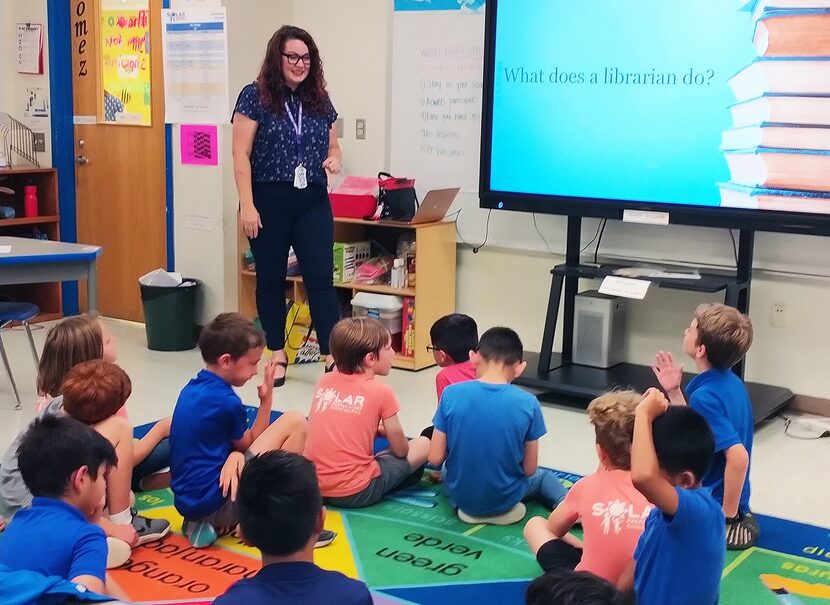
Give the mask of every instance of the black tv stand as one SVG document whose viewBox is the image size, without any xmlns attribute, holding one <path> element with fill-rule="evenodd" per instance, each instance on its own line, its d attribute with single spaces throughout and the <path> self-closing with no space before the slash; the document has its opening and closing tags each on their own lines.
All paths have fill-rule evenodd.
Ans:
<svg viewBox="0 0 830 605">
<path fill-rule="evenodd" d="M 605 369 L 583 366 L 572 363 L 574 317 L 574 305 L 580 279 L 594 279 L 606 277 L 622 265 L 584 265 L 579 262 L 581 239 L 581 217 L 568 216 L 566 262 L 551 269 L 551 285 L 540 354 L 526 353 L 527 369 L 515 383 L 557 396 L 557 402 L 584 407 L 591 399 L 612 388 L 633 388 L 641 390 L 658 384 L 649 366 L 624 363 Z M 653 285 L 659 287 L 710 293 L 724 292 L 724 302 L 746 313 L 749 308 L 754 231 L 740 230 L 737 271 L 713 271 L 701 272 L 701 279 L 690 280 L 682 279 L 649 278 Z M 791 391 L 782 387 L 753 383 L 747 383 L 756 423 L 761 421 L 789 403 L 793 396 Z M 562 353 L 556 354 L 552 350 L 563 289 L 564 295 Z M 739 376 L 744 377 L 743 360 L 733 368 Z M 691 374 L 684 374 L 684 384 L 691 378 Z"/>
</svg>

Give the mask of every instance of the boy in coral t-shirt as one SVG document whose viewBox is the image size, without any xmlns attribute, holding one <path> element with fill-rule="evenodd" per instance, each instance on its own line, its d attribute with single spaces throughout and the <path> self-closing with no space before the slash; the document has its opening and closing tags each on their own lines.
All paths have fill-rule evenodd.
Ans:
<svg viewBox="0 0 830 605">
<path fill-rule="evenodd" d="M 330 343 L 337 370 L 323 375 L 317 383 L 308 419 L 309 431 L 304 453 L 315 465 L 322 495 L 326 503 L 336 506 L 354 508 L 368 506 L 381 500 L 385 494 L 420 477 L 429 450 L 429 439 L 421 436 L 408 442 L 397 415 L 400 406 L 391 387 L 375 379 L 376 375 L 389 375 L 394 354 L 389 331 L 379 321 L 369 318 L 348 318 L 338 322 L 332 332 Z M 389 444 L 389 450 L 373 455 L 373 442 L 381 424 Z"/>
<path fill-rule="evenodd" d="M 532 517 L 525 526 L 524 535 L 539 564 L 546 572 L 564 568 L 590 572 L 616 585 L 633 560 L 633 554 L 649 512 L 653 507 L 633 485 L 630 471 L 631 447 L 636 406 L 644 397 L 635 391 L 613 391 L 596 398 L 588 408 L 589 419 L 595 427 L 597 452 L 601 463 L 597 472 L 576 482 L 563 501 L 551 514 L 547 520 L 541 517 Z M 581 520 L 585 536 L 582 541 L 568 532 L 577 520 Z"/>
</svg>

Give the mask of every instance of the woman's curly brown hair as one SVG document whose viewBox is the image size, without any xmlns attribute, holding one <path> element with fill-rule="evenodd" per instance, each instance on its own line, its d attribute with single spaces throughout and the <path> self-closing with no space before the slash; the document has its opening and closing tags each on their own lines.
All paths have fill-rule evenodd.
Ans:
<svg viewBox="0 0 830 605">
<path fill-rule="evenodd" d="M 262 104 L 277 115 L 285 114 L 284 103 L 292 92 L 283 79 L 282 66 L 283 54 L 286 42 L 292 38 L 304 42 L 308 48 L 311 61 L 308 67 L 308 74 L 304 81 L 299 85 L 294 94 L 298 96 L 303 105 L 304 110 L 319 115 L 324 113 L 329 100 L 322 64 L 318 48 L 310 34 L 304 30 L 294 26 L 284 25 L 274 33 L 269 41 L 264 59 L 256 82 Z"/>
<path fill-rule="evenodd" d="M 618 469 L 629 470 L 631 461 L 631 446 L 633 438 L 635 410 L 644 397 L 641 393 L 632 390 L 608 391 L 592 401 L 587 409 L 590 421 L 595 426 L 596 440 L 608 456 L 611 463 Z"/>
</svg>

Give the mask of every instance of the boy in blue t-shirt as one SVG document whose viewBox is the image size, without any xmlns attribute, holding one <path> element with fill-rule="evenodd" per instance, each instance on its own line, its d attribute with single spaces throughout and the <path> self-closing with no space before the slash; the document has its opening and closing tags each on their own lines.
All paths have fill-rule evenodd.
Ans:
<svg viewBox="0 0 830 605">
<path fill-rule="evenodd" d="M 715 438 L 715 455 L 712 465 L 702 479 L 703 486 L 711 490 L 715 499 L 722 504 L 726 520 L 726 544 L 729 549 L 745 549 L 754 545 L 760 534 L 760 530 L 750 511 L 750 459 L 753 441 L 754 421 L 751 403 L 743 382 L 731 369 L 747 352 L 752 342 L 753 332 L 751 320 L 734 308 L 723 304 L 705 304 L 698 307 L 683 339 L 683 351 L 695 361 L 698 375 L 687 384 L 686 391 L 689 405 L 706 418 Z M 672 404 L 684 405 L 686 401 L 681 390 L 682 368 L 675 363 L 670 353 L 659 352 L 653 370 Z"/>
<path fill-rule="evenodd" d="M 97 524 L 103 512 L 106 496 L 106 477 L 109 469 L 118 465 L 113 445 L 103 436 L 76 420 L 66 417 L 45 416 L 33 422 L 19 445 L 18 466 L 25 484 L 34 497 L 30 507 L 17 512 L 0 539 L 0 564 L 12 571 L 27 570 L 47 576 L 59 576 L 96 593 L 120 596 L 120 590 L 106 577 L 107 557 L 107 542 L 104 532 Z"/>
<path fill-rule="evenodd" d="M 199 338 L 199 347 L 206 366 L 182 390 L 176 404 L 171 423 L 170 446 L 171 487 L 176 508 L 184 518 L 183 531 L 193 547 L 200 548 L 212 544 L 221 532 L 232 530 L 238 523 L 236 499 L 237 484 L 246 458 L 265 451 L 281 449 L 299 453 L 303 450 L 307 429 L 305 418 L 298 412 L 286 412 L 270 425 L 274 376 L 278 362 L 272 358 L 265 365 L 263 382 L 258 388 L 260 405 L 251 428 L 247 428 L 246 415 L 242 402 L 232 387 L 241 387 L 257 374 L 257 367 L 264 349 L 264 336 L 253 324 L 238 313 L 221 313 L 203 329 Z"/>
<path fill-rule="evenodd" d="M 711 461 L 714 451 L 714 439 L 705 419 L 692 408 L 684 406 L 669 406 L 665 397 L 657 388 L 647 390 L 635 413 L 635 424 L 631 455 L 631 472 L 634 485 L 656 508 L 650 512 L 634 555 L 635 560 L 633 582 L 638 605 L 714 605 L 718 602 L 720 581 L 725 561 L 725 538 L 724 517 L 720 506 L 707 489 L 700 489 L 700 481 Z M 627 589 L 630 583 L 630 573 L 619 581 L 620 588 Z"/>
<path fill-rule="evenodd" d="M 333 602 L 339 605 L 371 605 L 372 598 L 365 584 L 334 571 L 323 570 L 313 563 L 313 550 L 324 525 L 325 513 L 313 463 L 304 457 L 284 451 L 276 451 L 257 455 L 247 462 L 240 478 L 238 495 L 239 527 L 240 538 L 248 545 L 260 549 L 262 556 L 262 569 L 253 577 L 239 581 L 214 601 L 215 605 L 251 605 L 257 603 L 279 603 L 283 605 L 308 605 Z"/>
<path fill-rule="evenodd" d="M 429 453 L 429 463 L 437 466 L 446 460 L 444 478 L 445 490 L 460 519 L 468 523 L 512 524 L 521 520 L 526 512 L 522 500 L 534 499 L 553 509 L 564 497 L 567 491 L 559 480 L 550 470 L 538 468 L 538 439 L 547 432 L 538 401 L 535 397 L 510 383 L 524 371 L 526 364 L 522 359 L 523 347 L 518 335 L 509 328 L 497 327 L 484 332 L 471 359 L 476 368 L 478 379 L 446 387 L 433 421 L 435 427 Z"/>
</svg>

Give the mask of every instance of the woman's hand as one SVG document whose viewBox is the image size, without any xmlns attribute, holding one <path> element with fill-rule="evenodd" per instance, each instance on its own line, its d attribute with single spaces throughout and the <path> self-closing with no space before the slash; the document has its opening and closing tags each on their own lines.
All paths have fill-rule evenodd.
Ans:
<svg viewBox="0 0 830 605">
<path fill-rule="evenodd" d="M 249 238 L 253 239 L 257 237 L 259 231 L 262 227 L 260 216 L 254 205 L 249 206 L 242 206 L 240 209 L 240 218 L 245 235 Z"/>
<path fill-rule="evenodd" d="M 340 159 L 333 155 L 329 155 L 324 161 L 322 165 L 325 170 L 332 174 L 338 174 L 342 168 Z"/>
</svg>

